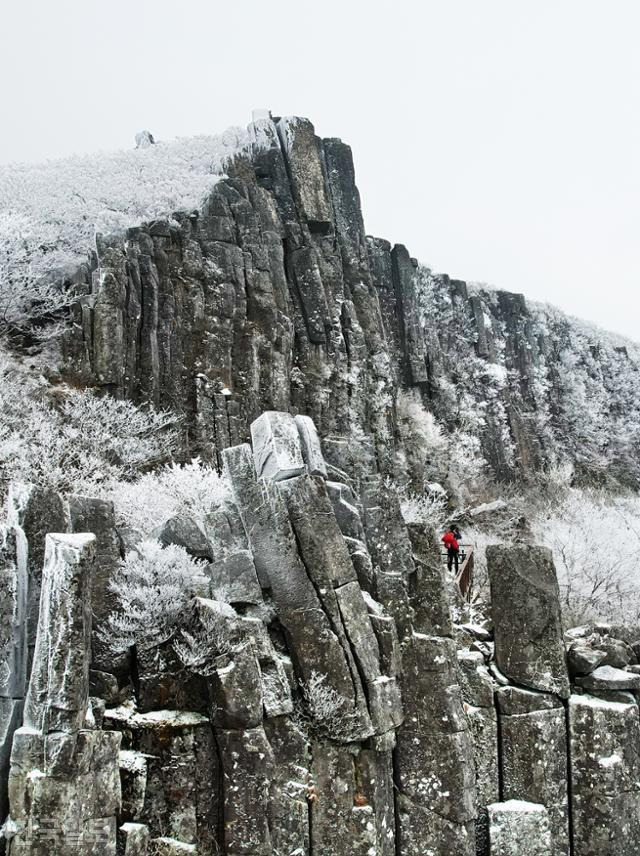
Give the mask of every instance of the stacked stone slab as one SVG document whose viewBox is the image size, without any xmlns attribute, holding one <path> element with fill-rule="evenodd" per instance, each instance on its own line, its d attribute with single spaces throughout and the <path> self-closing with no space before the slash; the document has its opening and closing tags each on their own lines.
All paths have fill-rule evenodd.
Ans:
<svg viewBox="0 0 640 856">
<path fill-rule="evenodd" d="M 515 685 L 503 686 L 496 694 L 499 717 L 499 749 L 501 772 L 501 795 L 503 800 L 523 800 L 546 807 L 554 856 L 566 856 L 569 852 L 569 822 L 566 717 L 563 701 L 569 693 L 569 680 L 566 666 L 560 613 L 558 584 L 550 552 L 544 548 L 529 546 L 500 546 L 487 548 L 495 640 L 495 659 L 500 673 Z"/>
<path fill-rule="evenodd" d="M 138 830 L 119 836 L 127 840 L 140 837 L 148 841 L 151 848 L 168 847 L 172 841 L 177 853 L 183 847 L 205 856 L 217 853 L 221 811 L 220 763 L 209 718 L 194 712 L 163 710 L 137 714 L 131 706 L 126 705 L 105 711 L 105 726 L 123 733 L 124 747 L 119 759 L 123 794 L 123 809 L 120 815 L 126 824 L 142 824 L 146 830 L 144 834 Z"/>
<path fill-rule="evenodd" d="M 546 807 L 555 856 L 566 856 L 569 852 L 567 730 L 564 705 L 558 697 L 509 686 L 500 689 L 496 694 L 500 719 L 500 749 L 502 781 L 502 799 L 507 800 L 524 800 L 540 804 Z"/>
</svg>

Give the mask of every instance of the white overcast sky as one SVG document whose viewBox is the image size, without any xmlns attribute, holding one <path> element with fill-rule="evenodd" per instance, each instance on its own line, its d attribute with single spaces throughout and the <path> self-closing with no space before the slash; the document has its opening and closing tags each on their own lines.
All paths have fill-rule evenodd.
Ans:
<svg viewBox="0 0 640 856">
<path fill-rule="evenodd" d="M 277 114 L 309 116 L 321 136 L 339 136 L 352 146 L 368 232 L 408 245 L 409 251 L 436 270 L 527 294 L 639 340 L 640 272 L 640 2 L 636 0 L 367 0 L 327 0 L 311 3 L 300 0 L 101 0 L 2 0 L 0 22 L 0 161 L 37 160 L 74 153 L 132 146 L 135 132 L 146 127 L 158 138 L 223 131 L 229 125 L 246 125 L 253 107 L 267 107 Z"/>
</svg>

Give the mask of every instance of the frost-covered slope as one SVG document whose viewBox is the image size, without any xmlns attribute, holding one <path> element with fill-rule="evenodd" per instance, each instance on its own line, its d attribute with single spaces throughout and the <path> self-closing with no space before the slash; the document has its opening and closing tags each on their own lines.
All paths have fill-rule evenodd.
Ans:
<svg viewBox="0 0 640 856">
<path fill-rule="evenodd" d="M 9 164 L 0 166 L 0 308 L 3 314 L 8 311 L 10 320 L 19 321 L 28 307 L 30 295 L 38 297 L 45 293 L 42 279 L 49 281 L 52 274 L 71 271 L 95 252 L 95 233 L 121 231 L 144 220 L 170 216 L 173 211 L 197 208 L 223 172 L 226 162 L 250 142 L 245 130 L 233 128 L 218 136 L 205 135 L 142 146 L 135 149 L 72 157 L 36 164 Z"/>
</svg>

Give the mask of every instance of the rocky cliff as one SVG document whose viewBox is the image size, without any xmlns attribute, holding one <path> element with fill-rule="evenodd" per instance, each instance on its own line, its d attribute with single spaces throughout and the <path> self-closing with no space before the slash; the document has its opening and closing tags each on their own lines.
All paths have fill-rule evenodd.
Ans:
<svg viewBox="0 0 640 856">
<path fill-rule="evenodd" d="M 190 607 L 188 658 L 169 637 L 113 655 L 104 634 L 114 608 L 111 582 L 136 538 L 118 526 L 110 502 L 13 484 L 0 562 L 5 591 L 0 649 L 0 794 L 7 854 L 307 856 L 551 855 L 640 854 L 639 670 L 640 628 L 588 627 L 563 634 L 554 566 L 548 550 L 520 544 L 488 550 L 492 619 L 478 627 L 442 563 L 434 533 L 404 522 L 390 481 L 429 480 L 434 463 L 419 459 L 399 415 L 406 390 L 460 442 L 471 436 L 496 478 L 528 478 L 566 458 L 590 479 L 633 458 L 638 396 L 619 380 L 638 372 L 637 352 L 508 294 L 472 289 L 420 267 L 403 247 L 365 236 L 350 151 L 340 140 L 319 140 L 306 120 L 260 120 L 251 127 L 252 151 L 236 157 L 201 209 L 98 239 L 96 256 L 74 279 L 79 295 L 74 327 L 62 344 L 67 379 L 186 414 L 188 454 L 197 452 L 222 470 L 229 494 L 199 525 L 185 513 L 166 521 L 156 534 L 164 547 L 177 546 L 199 562 L 198 589 Z M 608 445 L 590 435 L 568 447 L 563 425 L 594 410 L 613 430 Z M 567 370 L 584 378 L 583 401 L 563 395 Z M 623 415 L 619 395 L 605 414 L 605 397 L 617 389 L 626 397 Z"/>
<path fill-rule="evenodd" d="M 501 480 L 528 478 L 561 462 L 572 461 L 580 479 L 616 479 L 639 486 L 640 349 L 569 318 L 552 309 L 528 304 L 522 295 L 478 288 L 422 268 L 403 246 L 366 236 L 350 148 L 338 139 L 319 139 L 307 119 L 260 120 L 250 125 L 251 147 L 227 165 L 228 176 L 218 182 L 200 211 L 175 213 L 171 220 L 149 222 L 122 235 L 98 237 L 96 258 L 79 276 L 80 299 L 73 329 L 64 346 L 68 373 L 83 382 L 122 396 L 183 412 L 188 416 L 190 449 L 219 462 L 222 448 L 248 439 L 250 423 L 264 410 L 277 409 L 310 415 L 324 440 L 326 460 L 355 477 L 370 472 L 406 477 L 406 453 L 399 435 L 396 415 L 398 390 L 410 389 L 462 445 L 469 436 L 478 440 L 489 473 Z"/>
</svg>

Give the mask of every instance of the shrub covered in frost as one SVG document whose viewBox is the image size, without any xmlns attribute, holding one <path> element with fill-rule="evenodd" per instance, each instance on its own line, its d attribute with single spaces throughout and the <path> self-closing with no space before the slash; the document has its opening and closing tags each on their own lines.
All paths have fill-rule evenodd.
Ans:
<svg viewBox="0 0 640 856">
<path fill-rule="evenodd" d="M 109 494 L 114 503 L 117 517 L 120 523 L 144 533 L 149 533 L 168 519 L 179 514 L 189 514 L 202 528 L 208 513 L 223 503 L 228 494 L 227 484 L 214 468 L 197 459 L 185 464 L 169 463 L 153 471 L 144 473 L 136 480 L 114 485 Z"/>
<path fill-rule="evenodd" d="M 79 391 L 66 386 L 53 386 L 35 369 L 0 350 L 0 409 L 2 413 L 0 428 L 0 491 L 4 492 L 10 479 L 29 482 L 66 493 L 100 494 L 109 485 L 134 478 L 141 469 L 168 460 L 180 442 L 180 420 L 175 414 L 140 408 L 127 401 L 119 401 L 107 395 L 98 396 L 91 390 Z"/>
<path fill-rule="evenodd" d="M 202 573 L 202 565 L 190 557 L 184 548 L 174 545 L 163 546 L 156 541 L 143 541 L 126 555 L 112 581 L 110 587 L 117 600 L 116 610 L 110 615 L 101 633 L 104 642 L 115 652 L 123 652 L 134 646 L 147 649 L 157 646 L 173 638 L 183 626 L 194 596 L 206 593 L 208 582 Z"/>
</svg>

